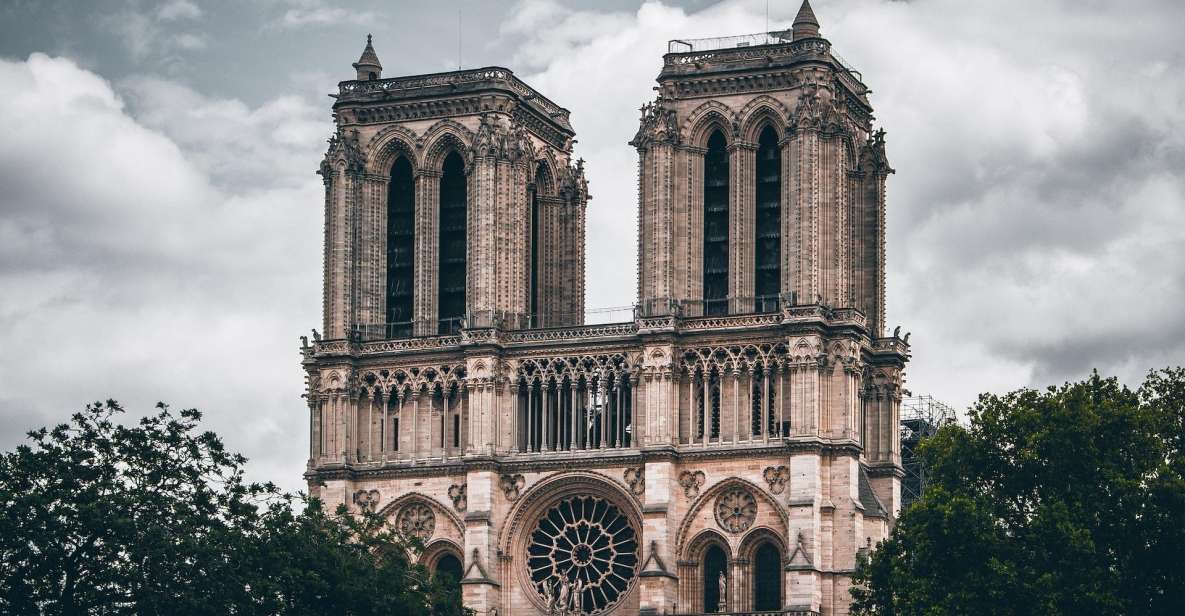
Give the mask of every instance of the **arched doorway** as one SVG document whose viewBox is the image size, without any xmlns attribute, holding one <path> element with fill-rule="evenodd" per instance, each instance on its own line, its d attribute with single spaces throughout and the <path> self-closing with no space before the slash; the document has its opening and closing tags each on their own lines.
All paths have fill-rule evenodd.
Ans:
<svg viewBox="0 0 1185 616">
<path fill-rule="evenodd" d="M 702 563 L 703 581 L 703 612 L 708 613 L 715 613 L 720 612 L 720 578 L 722 574 L 727 578 L 727 556 L 722 548 L 718 545 L 712 544 L 705 549 Z"/>
<path fill-rule="evenodd" d="M 781 605 L 782 585 L 782 564 L 780 550 L 772 543 L 767 541 L 758 546 L 753 555 L 753 609 L 757 611 L 772 611 L 780 609 Z"/>
</svg>

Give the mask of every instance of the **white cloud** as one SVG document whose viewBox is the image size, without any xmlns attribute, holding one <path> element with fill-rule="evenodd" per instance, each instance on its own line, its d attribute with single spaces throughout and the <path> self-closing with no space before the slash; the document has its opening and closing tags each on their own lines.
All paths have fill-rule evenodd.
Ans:
<svg viewBox="0 0 1185 616">
<path fill-rule="evenodd" d="M 187 0 L 173 0 L 158 7 L 157 12 L 158 19 L 165 21 L 171 21 L 187 19 L 197 19 L 202 17 L 203 13 L 201 9 L 195 4 Z"/>
<path fill-rule="evenodd" d="M 313 170 L 330 127 L 322 111 L 295 99 L 281 99 L 253 108 L 232 100 L 214 100 L 161 80 L 142 78 L 128 84 L 134 116 L 109 83 L 68 60 L 34 54 L 25 62 L 0 61 L 0 86 L 15 95 L 0 99 L 0 173 L 6 188 L 0 199 L 0 286 L 7 290 L 0 308 L 0 333 L 11 351 L 0 362 L 0 401 L 7 440 L 34 425 L 59 421 L 86 400 L 113 396 L 141 413 L 158 399 L 205 411 L 209 426 L 252 459 L 251 473 L 299 489 L 299 465 L 306 447 L 296 335 L 317 324 L 321 185 Z"/>
<path fill-rule="evenodd" d="M 312 27 L 340 25 L 368 25 L 374 23 L 378 18 L 373 11 L 365 10 L 355 10 L 326 5 L 319 0 L 299 0 L 295 6 L 285 11 L 283 15 L 271 25 L 276 28 L 283 29 L 294 29 Z"/>
</svg>

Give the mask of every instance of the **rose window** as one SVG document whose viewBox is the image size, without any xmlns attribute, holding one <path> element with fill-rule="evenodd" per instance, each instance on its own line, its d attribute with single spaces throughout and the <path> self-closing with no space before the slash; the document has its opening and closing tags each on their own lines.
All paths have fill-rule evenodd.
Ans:
<svg viewBox="0 0 1185 616">
<path fill-rule="evenodd" d="M 397 519 L 396 526 L 403 535 L 410 537 L 417 537 L 425 541 L 432 535 L 435 524 L 435 517 L 433 511 L 428 505 L 421 503 L 413 503 L 403 508 Z"/>
<path fill-rule="evenodd" d="M 605 612 L 620 600 L 635 578 L 639 561 L 637 533 L 624 514 L 606 500 L 589 496 L 575 496 L 561 500 L 542 515 L 529 538 L 527 549 L 527 564 L 533 586 L 545 603 L 574 614 L 595 614 Z"/>
<path fill-rule="evenodd" d="M 726 491 L 720 495 L 716 502 L 715 513 L 717 521 L 721 527 L 733 533 L 742 532 L 751 526 L 755 519 L 757 508 L 757 504 L 754 497 L 749 491 L 739 488 Z"/>
</svg>

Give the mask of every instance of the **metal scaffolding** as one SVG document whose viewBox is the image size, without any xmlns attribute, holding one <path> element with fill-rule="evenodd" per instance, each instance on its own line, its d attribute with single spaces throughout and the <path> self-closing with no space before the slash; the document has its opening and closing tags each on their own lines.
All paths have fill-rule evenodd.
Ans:
<svg viewBox="0 0 1185 616">
<path fill-rule="evenodd" d="M 944 425 L 956 423 L 957 419 L 956 411 L 948 405 L 928 395 L 904 398 L 901 405 L 900 421 L 901 460 L 905 475 L 901 483 L 901 505 L 905 508 L 920 498 L 928 483 L 925 470 L 918 455 L 918 448 L 922 441 L 936 433 Z"/>
</svg>

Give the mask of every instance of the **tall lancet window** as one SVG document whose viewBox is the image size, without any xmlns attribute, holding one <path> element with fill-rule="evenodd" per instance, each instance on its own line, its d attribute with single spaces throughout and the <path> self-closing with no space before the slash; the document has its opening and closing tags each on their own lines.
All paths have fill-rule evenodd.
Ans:
<svg viewBox="0 0 1185 616">
<path fill-rule="evenodd" d="M 448 154 L 444 161 L 440 180 L 439 241 L 438 317 L 440 334 L 454 333 L 460 330 L 460 323 L 465 313 L 467 241 L 466 226 L 467 220 L 467 190 L 463 159 L 454 151 Z"/>
<path fill-rule="evenodd" d="M 411 164 L 405 156 L 399 156 L 392 166 L 387 198 L 386 261 L 386 307 L 387 337 L 397 338 L 410 337 L 412 333 L 414 286 L 415 207 L 413 174 Z"/>
<path fill-rule="evenodd" d="M 726 314 L 728 310 L 729 224 L 729 163 L 726 142 L 722 133 L 718 129 L 709 137 L 704 162 L 704 182 L 703 285 L 704 315 Z"/>
<path fill-rule="evenodd" d="M 761 312 L 778 310 L 777 302 L 781 287 L 781 159 L 777 133 L 767 125 L 760 134 L 757 153 L 755 198 L 756 204 L 755 279 L 756 309 Z"/>
</svg>

